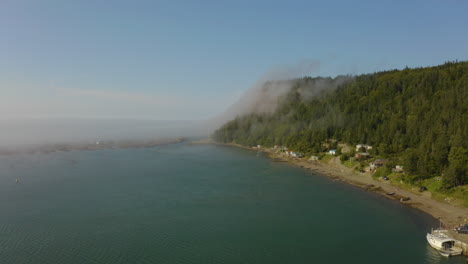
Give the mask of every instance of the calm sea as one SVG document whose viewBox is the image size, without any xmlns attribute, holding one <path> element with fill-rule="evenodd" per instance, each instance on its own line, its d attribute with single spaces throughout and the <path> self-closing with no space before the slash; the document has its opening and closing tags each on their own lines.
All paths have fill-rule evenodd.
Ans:
<svg viewBox="0 0 468 264">
<path fill-rule="evenodd" d="M 251 151 L 224 147 L 177 144 L 154 148 L 66 152 L 58 153 L 0 157 L 0 263 L 68 263 L 158 263 L 270 263 L 465 263 L 464 257 L 444 258 L 428 246 L 425 240 L 425 233 L 437 223 L 431 218 L 415 210 L 378 196 L 283 163 L 275 163 Z"/>
</svg>

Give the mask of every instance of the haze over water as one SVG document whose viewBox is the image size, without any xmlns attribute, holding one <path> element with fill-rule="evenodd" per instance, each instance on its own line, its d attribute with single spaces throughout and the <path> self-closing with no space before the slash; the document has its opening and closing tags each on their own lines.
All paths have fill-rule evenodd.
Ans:
<svg viewBox="0 0 468 264">
<path fill-rule="evenodd" d="M 64 152 L 45 154 L 0 156 L 0 263 L 249 263 L 464 263 L 462 257 L 447 259 L 442 257 L 425 242 L 425 233 L 436 224 L 435 220 L 420 212 L 376 195 L 282 163 L 274 163 L 252 151 L 224 147 L 177 144 L 144 149 L 132 149 Z"/>
</svg>

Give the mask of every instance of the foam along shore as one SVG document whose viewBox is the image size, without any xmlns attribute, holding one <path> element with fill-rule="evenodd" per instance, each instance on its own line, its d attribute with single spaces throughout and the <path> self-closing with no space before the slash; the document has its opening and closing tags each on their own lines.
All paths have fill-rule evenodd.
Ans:
<svg viewBox="0 0 468 264">
<path fill-rule="evenodd" d="M 274 161 L 281 162 L 286 162 L 332 178 L 336 181 L 345 182 L 372 192 L 378 193 L 389 199 L 397 200 L 404 204 L 420 210 L 440 220 L 449 230 L 449 235 L 463 242 L 468 243 L 468 234 L 460 234 L 453 231 L 454 227 L 458 226 L 468 218 L 468 208 L 447 204 L 431 199 L 428 191 L 425 195 L 415 193 L 396 187 L 385 181 L 377 181 L 372 178 L 371 174 L 367 172 L 363 173 L 357 172 L 352 169 L 342 165 L 337 156 L 326 162 L 309 161 L 305 158 L 293 158 L 275 149 L 256 147 L 253 148 L 231 143 L 227 144 L 217 143 L 210 139 L 203 139 L 205 140 L 196 141 L 189 143 L 194 145 L 199 144 L 212 144 L 235 147 L 257 151 L 261 151 Z"/>
<path fill-rule="evenodd" d="M 139 148 L 149 148 L 163 145 L 180 143 L 189 139 L 184 137 L 180 137 L 178 138 L 171 138 L 147 140 L 140 140 L 98 141 L 87 143 L 64 143 L 48 144 L 38 145 L 18 146 L 12 147 L 8 146 L 4 147 L 0 147 L 0 155 L 30 154 L 41 153 L 63 152 L 79 150 L 91 150 L 114 149 Z"/>
</svg>

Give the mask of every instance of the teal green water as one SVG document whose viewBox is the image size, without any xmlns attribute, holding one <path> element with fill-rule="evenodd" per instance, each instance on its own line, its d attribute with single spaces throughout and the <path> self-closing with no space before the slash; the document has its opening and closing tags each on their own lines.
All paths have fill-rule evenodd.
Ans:
<svg viewBox="0 0 468 264">
<path fill-rule="evenodd" d="M 234 263 L 465 263 L 463 257 L 443 258 L 426 244 L 425 234 L 436 222 L 427 215 L 376 195 L 282 163 L 274 163 L 264 157 L 257 157 L 255 152 L 232 148 L 209 146 L 192 146 L 178 144 L 146 149 L 106 150 L 0 157 L 0 263 Z"/>
</svg>

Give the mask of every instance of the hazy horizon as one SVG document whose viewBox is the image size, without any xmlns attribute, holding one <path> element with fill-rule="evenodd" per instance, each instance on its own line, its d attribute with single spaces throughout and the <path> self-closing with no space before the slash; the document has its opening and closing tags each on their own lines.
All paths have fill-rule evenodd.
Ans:
<svg viewBox="0 0 468 264">
<path fill-rule="evenodd" d="M 219 124 L 250 108 L 244 106 L 264 95 L 257 92 L 266 80 L 276 81 L 307 76 L 331 76 L 366 73 L 397 68 L 432 66 L 452 60 L 468 60 L 468 35 L 462 33 L 468 26 L 468 19 L 464 12 L 468 7 L 468 2 L 456 1 L 373 2 L 369 0 L 357 3 L 342 1 L 321 2 L 295 1 L 286 4 L 279 1 L 194 2 L 184 1 L 113 1 L 112 6 L 105 2 L 5 0 L 0 4 L 0 126 L 6 127 L 16 122 L 30 123 L 31 127 L 11 127 L 0 132 L 0 142 L 10 143 L 88 138 L 97 133 L 102 137 L 116 137 L 116 130 L 121 130 L 119 137 L 140 137 L 147 132 L 129 129 L 125 121 L 183 120 L 188 123 L 199 123 L 198 128 L 175 128 L 172 134 L 207 134 Z M 112 129 L 79 126 L 81 120 L 113 120 L 122 126 L 113 125 Z M 50 124 L 59 122 L 77 122 L 64 127 Z M 273 94 L 281 93 L 282 85 Z M 261 105 L 267 109 L 272 105 Z"/>
</svg>

